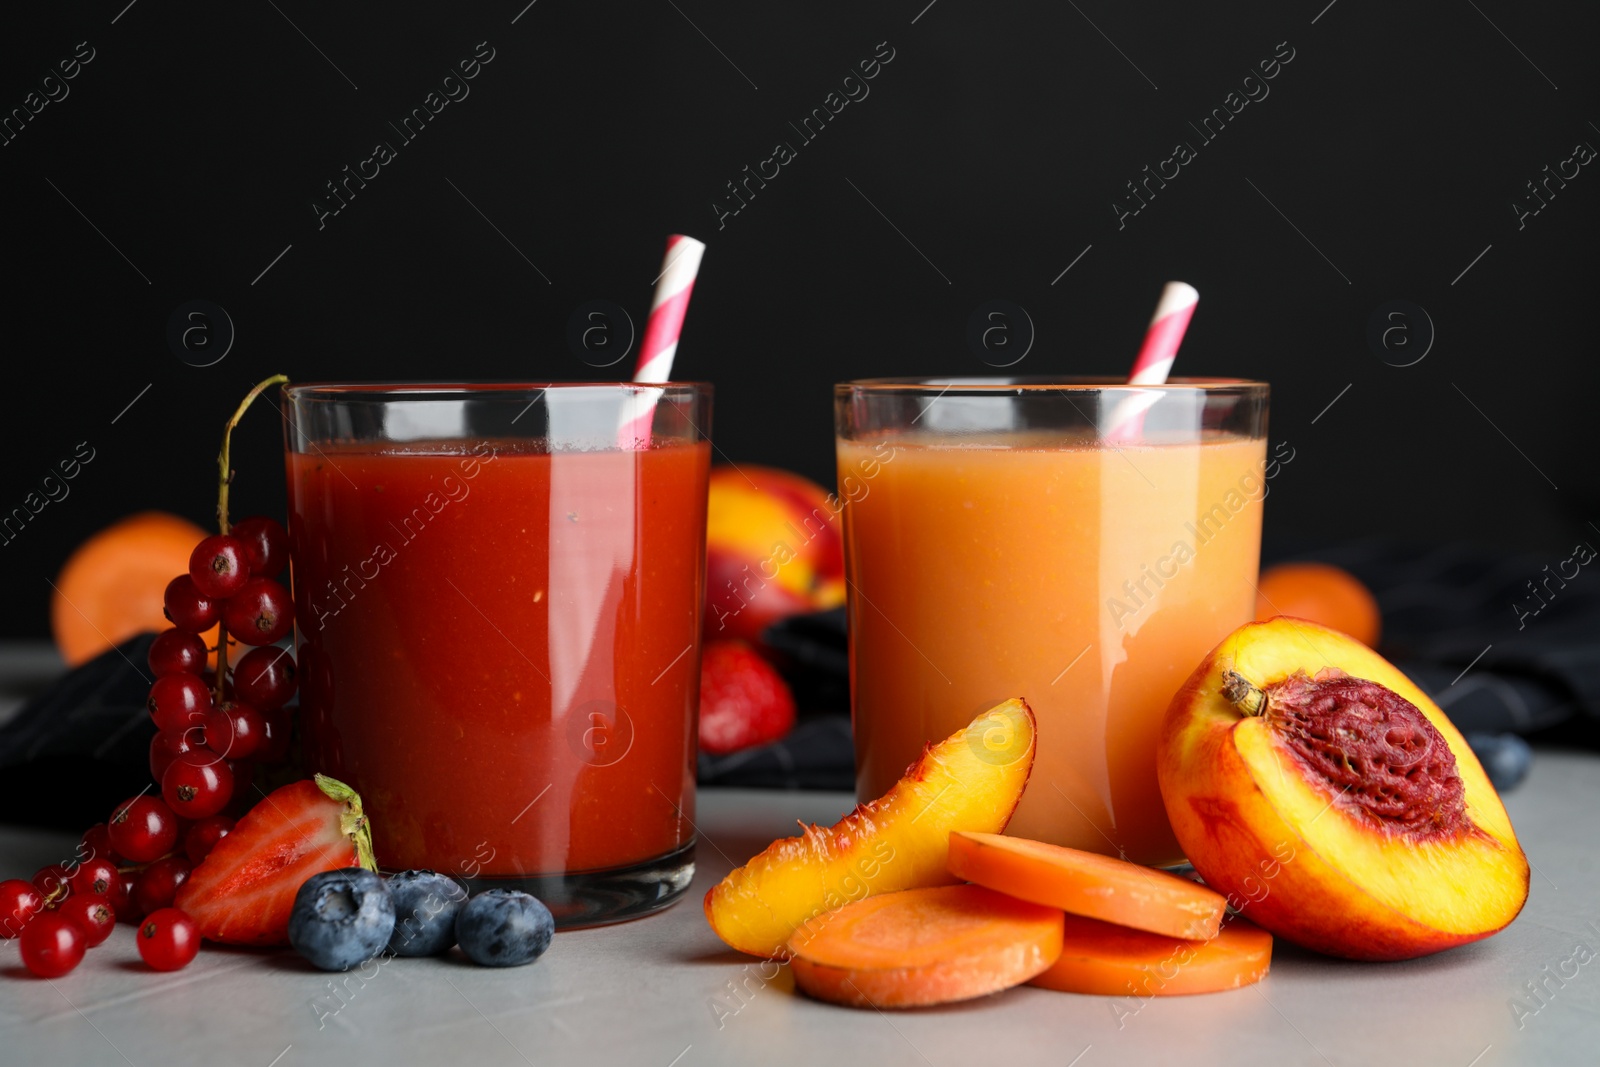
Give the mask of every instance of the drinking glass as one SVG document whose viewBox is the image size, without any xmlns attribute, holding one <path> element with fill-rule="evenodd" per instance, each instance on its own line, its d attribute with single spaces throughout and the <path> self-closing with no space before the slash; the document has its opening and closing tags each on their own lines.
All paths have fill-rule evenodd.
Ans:
<svg viewBox="0 0 1600 1067">
<path fill-rule="evenodd" d="M 1029 784 L 1008 829 L 1019 835 L 1158 865 L 1182 861 L 1157 788 L 1154 751 L 1162 718 L 1175 691 L 1219 640 L 1254 615 L 1263 498 L 1280 462 L 1267 462 L 1265 444 L 1268 387 L 1261 382 L 1181 378 L 1153 388 L 1090 379 L 950 378 L 869 380 L 839 384 L 835 391 L 838 474 L 845 515 L 852 706 L 859 796 L 874 797 L 889 789 L 928 741 L 941 739 L 1003 699 L 1022 696 L 1038 717 L 1037 757 Z"/>
<path fill-rule="evenodd" d="M 692 876 L 694 787 L 711 387 L 692 383 L 296 385 L 285 389 L 290 531 L 305 743 L 313 768 L 348 782 L 363 795 L 381 867 L 433 869 L 477 886 L 525 888 L 546 901 L 563 927 L 621 920 L 663 907 L 682 895 Z M 620 427 L 643 425 L 645 437 L 618 438 Z"/>
</svg>

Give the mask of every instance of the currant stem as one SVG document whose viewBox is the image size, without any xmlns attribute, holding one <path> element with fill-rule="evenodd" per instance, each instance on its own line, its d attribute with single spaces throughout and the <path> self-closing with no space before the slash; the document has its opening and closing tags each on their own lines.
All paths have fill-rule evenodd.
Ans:
<svg viewBox="0 0 1600 1067">
<path fill-rule="evenodd" d="M 230 458 L 231 434 L 255 399 L 273 385 L 285 383 L 289 380 L 286 375 L 278 374 L 257 383 L 243 399 L 225 427 L 218 459 L 219 471 L 219 484 L 217 514 L 220 534 L 230 533 L 228 513 L 229 491 L 233 475 Z"/>
<path fill-rule="evenodd" d="M 217 513 L 219 532 L 227 535 L 230 531 L 228 504 L 233 472 L 231 468 L 231 434 L 255 399 L 272 386 L 289 382 L 286 375 L 276 374 L 258 383 L 246 395 L 225 425 L 218 460 L 219 475 Z M 225 700 L 226 694 L 228 637 L 225 623 L 219 620 L 215 693 L 215 702 L 219 707 Z"/>
</svg>

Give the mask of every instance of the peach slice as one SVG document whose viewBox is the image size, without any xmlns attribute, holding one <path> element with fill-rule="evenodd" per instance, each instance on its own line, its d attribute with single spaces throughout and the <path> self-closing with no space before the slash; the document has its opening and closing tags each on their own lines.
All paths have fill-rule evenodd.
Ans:
<svg viewBox="0 0 1600 1067">
<path fill-rule="evenodd" d="M 1442 711 L 1408 678 L 1371 649 L 1346 635 L 1300 619 L 1283 617 L 1242 626 L 1216 646 L 1174 697 L 1158 742 L 1157 776 L 1173 830 L 1198 872 L 1249 918 L 1274 933 L 1321 952 L 1358 959 L 1394 960 L 1411 958 L 1484 938 L 1510 924 L 1526 901 L 1530 871 L 1503 805 L 1467 744 Z"/>
<path fill-rule="evenodd" d="M 999 832 L 1006 826 L 1027 783 L 1034 760 L 1036 725 L 1033 713 L 1021 699 L 1012 699 L 995 706 L 943 741 L 926 746 L 921 757 L 884 797 L 862 804 L 830 828 L 802 824 L 801 836 L 780 839 L 713 887 L 704 898 L 704 911 L 714 932 L 731 947 L 759 957 L 788 958 L 788 942 L 805 923 L 852 902 L 885 892 L 943 885 L 958 881 L 945 870 L 951 831 Z"/>
</svg>

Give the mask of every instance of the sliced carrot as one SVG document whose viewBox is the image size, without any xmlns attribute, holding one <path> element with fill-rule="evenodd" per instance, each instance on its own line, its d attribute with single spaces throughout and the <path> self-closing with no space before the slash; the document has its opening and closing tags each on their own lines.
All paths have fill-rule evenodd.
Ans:
<svg viewBox="0 0 1600 1067">
<path fill-rule="evenodd" d="M 1053 966 L 1030 981 L 1033 985 L 1064 992 L 1119 996 L 1183 995 L 1221 991 L 1255 983 L 1265 976 L 1270 966 L 1272 938 L 1269 933 L 1238 917 L 1231 919 L 1213 940 L 1185 940 L 1131 929 L 1073 915 L 1065 917 L 1063 951 Z"/>
<path fill-rule="evenodd" d="M 1226 897 L 1185 878 L 1114 858 L 1001 834 L 957 832 L 951 833 L 947 867 L 952 874 L 1021 899 L 1135 929 L 1187 939 L 1206 939 L 1216 936 L 1226 908 Z"/>
<path fill-rule="evenodd" d="M 851 903 L 812 922 L 789 941 L 790 963 L 798 987 L 818 999 L 856 1007 L 905 1008 L 969 999 L 1019 985 L 1046 970 L 1060 955 L 1063 916 L 1060 910 L 1025 902 L 979 886 L 959 885 L 892 892 Z"/>
<path fill-rule="evenodd" d="M 69 666 L 76 666 L 143 631 L 161 631 L 170 626 L 163 613 L 163 595 L 170 579 L 187 572 L 190 553 L 208 531 L 175 515 L 151 511 L 130 516 L 92 535 L 71 554 L 57 578 L 51 601 L 52 628 L 58 649 Z M 215 633 L 208 635 L 208 644 L 214 643 Z"/>
</svg>

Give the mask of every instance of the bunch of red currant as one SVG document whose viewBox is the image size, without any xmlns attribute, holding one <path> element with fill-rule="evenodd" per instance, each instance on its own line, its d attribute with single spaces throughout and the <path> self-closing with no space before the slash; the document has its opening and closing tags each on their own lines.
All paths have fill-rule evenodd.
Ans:
<svg viewBox="0 0 1600 1067">
<path fill-rule="evenodd" d="M 220 813 L 248 780 L 249 763 L 282 761 L 289 747 L 289 722 L 283 707 L 296 689 L 295 664 L 289 651 L 274 646 L 293 626 L 293 606 L 288 590 L 275 579 L 288 560 L 287 535 L 282 526 L 268 517 L 243 519 L 228 532 L 204 538 L 193 552 L 188 573 L 172 579 L 165 592 L 165 615 L 175 625 L 152 642 L 148 664 L 156 676 L 147 705 L 158 731 L 150 747 L 150 770 L 166 805 L 180 818 L 197 821 Z M 207 673 L 207 648 L 200 635 L 219 625 L 217 668 Z M 231 638 L 254 647 L 229 670 L 226 653 Z"/>
<path fill-rule="evenodd" d="M 34 974 L 53 979 L 77 966 L 87 949 L 105 941 L 117 920 L 138 924 L 137 941 L 142 958 L 156 970 L 175 970 L 194 959 L 201 940 L 195 922 L 172 904 L 180 886 L 235 824 L 224 811 L 237 795 L 240 810 L 251 806 L 245 794 L 254 766 L 281 763 L 289 752 L 291 722 L 285 705 L 296 690 L 295 662 L 288 650 L 274 647 L 294 626 L 290 592 L 277 580 L 289 561 L 288 534 L 280 523 L 262 515 L 227 523 L 230 433 L 255 397 L 284 378 L 276 375 L 255 387 L 226 424 L 219 461 L 218 518 L 222 533 L 204 538 L 192 552 L 188 572 L 171 580 L 164 593 L 165 616 L 174 625 L 153 639 L 147 661 L 155 677 L 146 706 L 158 730 L 148 754 L 154 787 L 118 805 L 106 821 L 85 832 L 73 860 L 41 869 L 29 880 L 0 881 L 0 939 L 20 938 L 22 962 Z M 253 647 L 229 668 L 229 648 L 235 641 Z M 217 645 L 209 648 L 201 635 L 215 628 Z"/>
<path fill-rule="evenodd" d="M 117 919 L 139 923 L 138 945 L 148 964 L 162 971 L 186 966 L 200 946 L 194 922 L 172 905 L 179 886 L 235 823 L 223 813 L 255 765 L 281 762 L 287 755 L 291 725 L 285 705 L 296 689 L 295 661 L 288 650 L 274 647 L 293 627 L 293 607 L 289 592 L 276 578 L 287 562 L 288 538 L 281 523 L 259 516 L 241 520 L 227 533 L 207 537 L 193 550 L 188 573 L 172 579 L 165 592 L 165 615 L 174 625 L 152 641 L 147 662 L 155 676 L 147 706 L 158 731 L 150 745 L 150 770 L 161 796 L 141 794 L 117 806 L 108 820 L 87 830 L 72 862 L 42 868 L 29 883 L 16 878 L 0 883 L 0 938 L 21 937 L 22 963 L 37 976 L 57 977 L 73 970 L 88 948 L 104 942 Z M 229 668 L 227 650 L 233 640 L 254 647 Z M 217 626 L 217 646 L 210 650 L 200 635 Z M 215 669 L 207 669 L 211 651 L 217 654 Z"/>
</svg>

